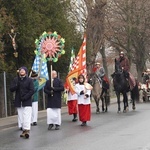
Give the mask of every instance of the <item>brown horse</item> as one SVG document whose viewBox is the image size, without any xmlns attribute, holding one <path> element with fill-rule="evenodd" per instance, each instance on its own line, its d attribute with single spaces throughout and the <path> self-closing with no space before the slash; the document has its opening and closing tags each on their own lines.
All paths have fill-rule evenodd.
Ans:
<svg viewBox="0 0 150 150">
<path fill-rule="evenodd" d="M 101 100 L 102 102 L 102 110 L 103 112 L 107 112 L 107 108 L 108 104 L 107 97 L 106 95 L 102 96 L 101 97 L 102 89 L 102 83 L 99 79 L 95 73 L 92 73 L 90 76 L 89 83 L 93 86 L 92 93 L 92 97 L 94 98 L 96 105 L 96 113 L 100 113 L 99 101 Z"/>
</svg>

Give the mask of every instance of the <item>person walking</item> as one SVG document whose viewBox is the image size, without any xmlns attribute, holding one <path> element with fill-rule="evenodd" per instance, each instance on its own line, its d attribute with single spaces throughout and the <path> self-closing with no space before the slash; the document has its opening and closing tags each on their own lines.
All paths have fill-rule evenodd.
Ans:
<svg viewBox="0 0 150 150">
<path fill-rule="evenodd" d="M 39 85 L 38 78 L 38 74 L 34 71 L 32 71 L 31 76 L 31 77 L 33 81 L 34 87 L 34 93 L 32 97 L 32 109 L 31 124 L 32 126 L 36 126 L 37 125 L 38 113 L 38 89 Z"/>
<path fill-rule="evenodd" d="M 77 94 L 76 93 L 72 94 L 70 90 L 67 88 L 66 91 L 68 95 L 67 96 L 67 101 L 68 111 L 69 115 L 73 115 L 73 117 L 72 121 L 75 122 L 78 120 L 77 117 Z M 76 78 L 73 78 L 72 80 L 74 87 L 76 83 Z"/>
<path fill-rule="evenodd" d="M 81 122 L 81 126 L 85 126 L 87 125 L 87 121 L 90 121 L 91 117 L 91 102 L 90 100 L 91 90 L 86 88 L 85 83 L 85 77 L 83 75 L 79 75 L 78 78 L 78 82 L 75 86 L 75 92 L 76 92 L 78 96 L 77 100 L 78 98 L 78 107 L 79 115 L 79 119 L 82 123 Z"/>
<path fill-rule="evenodd" d="M 14 104 L 17 109 L 18 113 L 18 120 L 21 120 L 23 131 L 21 135 L 19 136 L 22 137 L 29 138 L 29 132 L 31 127 L 30 125 L 31 121 L 32 105 L 32 98 L 31 98 L 34 93 L 34 87 L 32 79 L 28 77 L 28 72 L 27 68 L 23 66 L 24 67 L 20 67 L 19 70 L 18 77 L 15 77 L 10 86 L 10 90 L 11 92 L 15 92 L 15 102 Z"/>
<path fill-rule="evenodd" d="M 64 91 L 64 87 L 63 84 L 61 80 L 57 78 L 57 73 L 54 69 L 52 72 L 52 77 L 51 81 L 49 80 L 47 81 L 45 86 L 44 88 L 44 92 L 48 95 L 47 98 L 47 118 L 48 130 L 51 130 L 55 124 L 55 130 L 59 130 L 61 123 L 61 92 Z"/>
</svg>

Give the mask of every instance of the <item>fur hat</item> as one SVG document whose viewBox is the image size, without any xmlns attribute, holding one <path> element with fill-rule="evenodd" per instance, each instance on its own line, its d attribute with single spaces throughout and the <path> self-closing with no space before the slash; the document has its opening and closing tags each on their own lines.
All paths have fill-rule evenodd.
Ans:
<svg viewBox="0 0 150 150">
<path fill-rule="evenodd" d="M 146 72 L 150 72 L 150 71 L 149 67 L 146 71 Z"/>
<path fill-rule="evenodd" d="M 124 52 L 122 51 L 121 50 L 119 54 L 121 55 L 124 55 Z"/>
<path fill-rule="evenodd" d="M 31 77 L 37 77 L 39 75 L 34 71 L 32 69 Z"/>
<path fill-rule="evenodd" d="M 26 74 L 28 74 L 28 69 L 24 66 L 23 66 L 19 68 L 19 72 L 21 69 L 25 70 Z"/>
</svg>

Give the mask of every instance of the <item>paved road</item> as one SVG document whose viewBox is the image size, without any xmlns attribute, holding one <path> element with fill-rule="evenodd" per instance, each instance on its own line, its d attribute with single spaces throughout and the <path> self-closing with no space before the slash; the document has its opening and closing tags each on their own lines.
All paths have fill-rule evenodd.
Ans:
<svg viewBox="0 0 150 150">
<path fill-rule="evenodd" d="M 75 123 L 71 122 L 72 117 L 65 113 L 62 116 L 62 124 L 61 129 L 57 131 L 55 130 L 48 131 L 47 129 L 46 118 L 41 119 L 38 123 L 38 126 L 32 127 L 30 137 L 29 139 L 24 139 L 19 137 L 21 131 L 19 131 L 17 127 L 13 127 L 2 129 L 0 132 L 0 150 L 150 150 L 150 103 L 140 103 L 136 105 L 137 109 L 135 111 L 131 111 L 131 105 L 129 111 L 130 112 L 117 114 L 117 105 L 113 104 L 109 106 L 109 112 L 105 113 L 95 114 L 95 108 L 92 108 L 92 119 L 86 127 L 81 127 L 79 121 Z"/>
</svg>

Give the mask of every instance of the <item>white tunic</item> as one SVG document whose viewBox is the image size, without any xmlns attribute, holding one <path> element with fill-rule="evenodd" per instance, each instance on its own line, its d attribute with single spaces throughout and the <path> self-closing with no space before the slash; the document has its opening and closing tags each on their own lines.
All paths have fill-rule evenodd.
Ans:
<svg viewBox="0 0 150 150">
<path fill-rule="evenodd" d="M 61 109 L 59 108 L 47 108 L 47 124 L 54 124 L 61 125 Z"/>
<path fill-rule="evenodd" d="M 84 85 L 80 85 L 79 83 L 75 85 L 75 92 L 76 92 L 78 96 L 77 100 L 78 98 L 78 104 L 86 104 L 84 105 L 89 104 L 91 103 L 90 98 L 91 90 L 89 90 L 85 89 L 85 86 Z M 88 94 L 90 96 L 87 98 L 85 98 L 85 94 Z M 81 95 L 80 94 L 81 91 L 84 91 L 85 93 Z"/>
<path fill-rule="evenodd" d="M 71 92 L 68 92 L 68 101 L 77 100 L 78 95 L 75 93 L 76 94 L 71 94 Z"/>
</svg>

